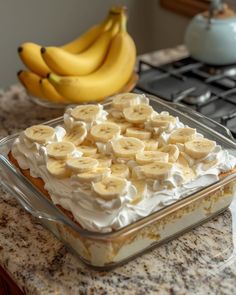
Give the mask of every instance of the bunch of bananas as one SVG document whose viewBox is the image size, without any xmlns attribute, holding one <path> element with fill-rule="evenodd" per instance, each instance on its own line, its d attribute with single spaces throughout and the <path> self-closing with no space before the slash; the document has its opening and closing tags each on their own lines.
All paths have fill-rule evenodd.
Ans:
<svg viewBox="0 0 236 295">
<path fill-rule="evenodd" d="M 22 70 L 18 72 L 18 77 L 20 81 L 31 95 L 49 101 L 57 103 L 80 103 L 103 100 L 104 98 L 120 92 L 129 90 L 125 86 L 135 79 L 134 70 L 136 55 L 136 49 L 134 41 L 128 33 L 126 27 L 127 21 L 126 10 L 122 7 L 113 7 L 104 21 L 93 27 L 76 39 L 71 42 L 60 47 L 43 47 L 34 43 L 24 43 L 18 49 L 19 56 L 25 65 L 29 70 Z"/>
</svg>

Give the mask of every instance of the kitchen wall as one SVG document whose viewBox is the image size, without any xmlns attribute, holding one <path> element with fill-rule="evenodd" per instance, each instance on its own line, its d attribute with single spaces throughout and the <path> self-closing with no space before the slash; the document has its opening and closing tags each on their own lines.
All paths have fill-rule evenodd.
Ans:
<svg viewBox="0 0 236 295">
<path fill-rule="evenodd" d="M 42 0 L 38 1 L 34 0 L 9 0 L 7 1 L 1 1 L 0 10 L 0 34 L 1 38 L 0 45 L 0 88 L 5 88 L 13 83 L 17 82 L 16 72 L 23 67 L 17 55 L 17 48 L 21 42 L 30 41 L 45 45 L 59 45 L 71 40 L 79 35 L 89 27 L 94 24 L 102 20 L 110 6 L 114 4 L 123 4 L 127 6 L 129 11 L 129 30 L 136 42 L 139 54 L 161 48 L 170 47 L 182 43 L 185 28 L 189 20 L 183 17 L 160 8 L 158 0 L 97 0 Z"/>
</svg>

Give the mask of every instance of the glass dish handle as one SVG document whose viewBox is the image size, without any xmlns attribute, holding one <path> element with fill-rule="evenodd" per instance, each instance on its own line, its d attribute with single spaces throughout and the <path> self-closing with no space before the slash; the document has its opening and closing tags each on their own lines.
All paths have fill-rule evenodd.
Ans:
<svg viewBox="0 0 236 295">
<path fill-rule="evenodd" d="M 187 115 L 191 116 L 191 118 L 201 122 L 202 123 L 207 125 L 214 129 L 221 134 L 227 138 L 231 139 L 231 140 L 235 141 L 235 139 L 232 134 L 230 130 L 226 127 L 217 122 L 210 118 L 208 118 L 192 109 L 183 105 L 179 103 L 172 103 L 171 106 L 178 110 L 182 112 L 187 114 Z"/>
</svg>

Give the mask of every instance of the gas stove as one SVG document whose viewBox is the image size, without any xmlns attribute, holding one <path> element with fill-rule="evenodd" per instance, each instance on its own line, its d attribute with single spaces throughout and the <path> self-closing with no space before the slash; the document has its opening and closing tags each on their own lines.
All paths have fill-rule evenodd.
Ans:
<svg viewBox="0 0 236 295">
<path fill-rule="evenodd" d="M 140 91 L 158 96 L 164 100 L 171 102 L 177 102 L 183 104 L 224 125 L 230 130 L 236 139 L 236 65 L 215 67 L 204 64 L 189 57 L 171 63 L 159 66 L 155 66 L 147 62 L 140 60 L 138 70 L 140 78 L 135 91 Z"/>
</svg>

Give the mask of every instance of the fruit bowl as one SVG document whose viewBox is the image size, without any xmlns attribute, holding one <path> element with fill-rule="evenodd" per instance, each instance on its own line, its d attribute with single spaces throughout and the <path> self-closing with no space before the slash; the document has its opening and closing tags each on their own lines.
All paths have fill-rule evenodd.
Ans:
<svg viewBox="0 0 236 295">
<path fill-rule="evenodd" d="M 69 105 L 77 105 L 74 103 L 63 104 L 59 103 L 53 103 L 49 101 L 45 100 L 43 100 L 40 98 L 33 96 L 29 93 L 28 94 L 30 100 L 39 105 L 47 108 L 60 109 L 62 109 L 68 106 Z M 135 72 L 133 72 L 133 73 L 127 84 L 116 94 L 120 93 L 131 92 L 135 87 L 139 78 L 139 75 Z M 109 99 L 108 97 L 103 100 L 103 101 L 107 101 Z M 91 103 L 93 103 L 92 101 Z"/>
</svg>

